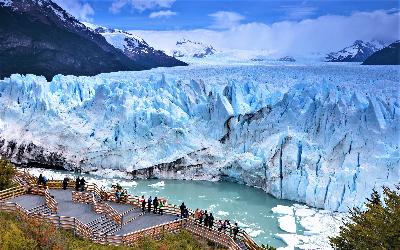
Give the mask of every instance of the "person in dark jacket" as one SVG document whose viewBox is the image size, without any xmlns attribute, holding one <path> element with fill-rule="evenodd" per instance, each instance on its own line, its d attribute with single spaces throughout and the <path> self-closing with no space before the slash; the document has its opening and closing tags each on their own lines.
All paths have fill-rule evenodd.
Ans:
<svg viewBox="0 0 400 250">
<path fill-rule="evenodd" d="M 157 213 L 157 209 L 159 204 L 158 202 L 158 198 L 156 196 L 153 201 L 153 213 L 156 214 Z"/>
<path fill-rule="evenodd" d="M 181 218 L 184 218 L 184 214 L 186 207 L 183 201 L 182 204 L 180 206 Z"/>
<path fill-rule="evenodd" d="M 142 212 L 145 212 L 146 201 L 144 195 L 142 195 L 141 200 L 140 200 L 142 208 Z"/>
<path fill-rule="evenodd" d="M 38 185 L 42 185 L 44 183 L 44 179 L 42 174 L 40 174 L 38 178 Z"/>
<path fill-rule="evenodd" d="M 233 229 L 233 239 L 235 239 L 236 241 L 237 235 L 239 232 L 239 227 L 237 223 L 235 223 Z"/>
<path fill-rule="evenodd" d="M 207 211 L 206 209 L 204 216 L 204 226 L 207 227 L 208 227 L 209 220 L 209 216 L 207 212 Z"/>
<path fill-rule="evenodd" d="M 78 191 L 79 191 L 80 183 L 80 179 L 81 178 L 77 177 L 75 183 L 75 190 Z"/>
<path fill-rule="evenodd" d="M 150 196 L 147 203 L 148 203 L 148 213 L 150 213 L 151 212 L 152 200 L 151 196 Z"/>
<path fill-rule="evenodd" d="M 63 186 L 63 189 L 66 190 L 68 185 L 69 180 L 66 176 L 63 180 L 63 184 L 62 182 Z"/>
<path fill-rule="evenodd" d="M 83 176 L 82 179 L 80 181 L 80 190 L 83 191 L 85 190 L 85 184 L 86 182 Z"/>
<path fill-rule="evenodd" d="M 208 225 L 211 230 L 213 228 L 214 218 L 212 213 L 210 213 Z"/>
</svg>

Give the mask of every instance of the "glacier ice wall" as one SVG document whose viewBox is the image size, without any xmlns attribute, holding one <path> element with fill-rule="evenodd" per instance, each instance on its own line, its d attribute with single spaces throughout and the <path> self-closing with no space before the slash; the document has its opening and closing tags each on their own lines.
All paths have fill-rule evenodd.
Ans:
<svg viewBox="0 0 400 250">
<path fill-rule="evenodd" d="M 131 177 L 144 178 L 166 178 L 214 180 L 227 179 L 262 188 L 277 197 L 304 202 L 312 206 L 343 211 L 349 206 L 360 205 L 375 187 L 394 184 L 400 180 L 400 114 L 398 66 L 371 67 L 351 64 L 337 65 L 325 64 L 306 66 L 195 66 L 186 68 L 158 69 L 140 72 L 119 72 L 89 77 L 57 76 L 49 83 L 42 77 L 30 75 L 25 76 L 15 75 L 0 81 L 0 153 L 18 163 L 34 166 L 50 166 L 60 168 L 80 167 L 87 171 L 121 170 Z"/>
</svg>

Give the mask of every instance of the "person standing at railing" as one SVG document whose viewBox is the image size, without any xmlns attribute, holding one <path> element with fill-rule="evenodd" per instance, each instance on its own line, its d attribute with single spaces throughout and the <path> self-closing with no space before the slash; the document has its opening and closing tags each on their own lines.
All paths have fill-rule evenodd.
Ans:
<svg viewBox="0 0 400 250">
<path fill-rule="evenodd" d="M 200 210 L 199 219 L 199 223 L 202 224 L 204 219 L 204 211 L 202 210 Z"/>
<path fill-rule="evenodd" d="M 83 176 L 82 179 L 80 181 L 80 190 L 83 191 L 85 190 L 85 184 L 86 182 Z"/>
<path fill-rule="evenodd" d="M 157 197 L 155 197 L 153 201 L 153 213 L 156 214 L 157 213 L 157 209 L 159 204 Z"/>
<path fill-rule="evenodd" d="M 210 230 L 213 228 L 214 220 L 213 214 L 211 213 L 210 213 L 208 225 Z"/>
<path fill-rule="evenodd" d="M 235 223 L 233 229 L 233 239 L 236 240 L 237 236 L 237 235 L 239 232 L 239 227 L 237 223 Z"/>
<path fill-rule="evenodd" d="M 139 201 L 141 204 L 142 208 L 142 212 L 145 212 L 146 201 L 144 195 L 142 195 L 141 199 Z"/>
<path fill-rule="evenodd" d="M 218 220 L 217 225 L 218 232 L 221 233 L 221 232 L 223 228 L 223 224 L 221 220 Z"/>
<path fill-rule="evenodd" d="M 184 214 L 186 207 L 183 201 L 182 204 L 181 203 L 180 208 L 181 218 L 184 218 Z"/>
<path fill-rule="evenodd" d="M 208 216 L 207 210 L 205 210 L 204 217 L 204 226 L 207 227 L 208 227 L 209 219 L 209 214 Z"/>
<path fill-rule="evenodd" d="M 69 179 L 66 177 L 63 179 L 62 186 L 63 184 L 63 190 L 66 190 L 67 188 Z"/>
<path fill-rule="evenodd" d="M 194 220 L 197 222 L 199 220 L 200 214 L 200 210 L 197 208 L 194 213 Z"/>
<path fill-rule="evenodd" d="M 163 214 L 164 201 L 162 200 L 159 201 L 158 211 L 160 215 L 164 215 Z"/>
<path fill-rule="evenodd" d="M 150 213 L 151 212 L 152 200 L 151 196 L 150 196 L 147 202 L 148 204 L 148 213 Z"/>
<path fill-rule="evenodd" d="M 80 179 L 81 178 L 77 177 L 75 183 L 75 190 L 78 191 L 79 191 L 80 183 Z"/>
<path fill-rule="evenodd" d="M 116 202 L 120 202 L 121 198 L 121 194 L 120 190 L 117 189 L 115 193 L 116 201 Z"/>
<path fill-rule="evenodd" d="M 38 178 L 38 182 L 37 180 L 38 185 L 42 185 L 44 181 L 44 178 L 42 174 L 40 174 Z"/>
</svg>

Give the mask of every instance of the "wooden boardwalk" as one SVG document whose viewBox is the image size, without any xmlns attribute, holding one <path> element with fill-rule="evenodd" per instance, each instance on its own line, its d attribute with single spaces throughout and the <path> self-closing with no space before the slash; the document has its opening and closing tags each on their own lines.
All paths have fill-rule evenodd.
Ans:
<svg viewBox="0 0 400 250">
<path fill-rule="evenodd" d="M 94 184 L 87 185 L 86 192 L 76 192 L 71 188 L 72 182 L 67 190 L 61 189 L 61 181 L 50 181 L 46 189 L 36 187 L 36 178 L 25 172 L 18 171 L 16 180 L 20 185 L 20 187 L 0 192 L 0 210 L 15 211 L 25 216 L 34 216 L 54 223 L 57 227 L 74 230 L 76 234 L 102 244 L 125 245 L 133 244 L 143 237 L 162 238 L 165 232 L 175 232 L 185 229 L 198 236 L 234 250 L 245 249 L 253 250 L 261 249 L 244 231 L 240 231 L 237 239 L 233 240 L 229 232 L 218 232 L 216 228 L 209 229 L 195 222 L 192 218 L 184 219 L 177 219 L 176 215 L 180 212 L 177 206 L 171 205 L 164 206 L 164 215 L 142 212 L 139 203 L 138 197 L 129 195 L 124 201 L 119 203 L 115 202 L 113 194 L 101 190 Z"/>
</svg>

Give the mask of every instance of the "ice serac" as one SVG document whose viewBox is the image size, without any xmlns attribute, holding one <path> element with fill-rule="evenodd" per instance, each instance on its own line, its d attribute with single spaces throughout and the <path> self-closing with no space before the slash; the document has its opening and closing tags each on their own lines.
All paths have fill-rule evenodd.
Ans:
<svg viewBox="0 0 400 250">
<path fill-rule="evenodd" d="M 348 206 L 361 205 L 373 189 L 397 183 L 400 178 L 399 131 L 400 118 L 399 79 L 396 66 L 371 67 L 347 65 L 281 66 L 191 66 L 184 68 L 153 69 L 148 71 L 101 74 L 93 77 L 56 76 L 48 83 L 44 77 L 15 75 L 0 81 L 0 153 L 18 163 L 36 166 L 73 168 L 79 167 L 86 171 L 102 173 L 110 170 L 118 170 L 131 177 L 215 180 L 225 179 L 259 187 L 277 197 L 304 202 L 312 206 L 333 210 L 346 211 Z"/>
</svg>

